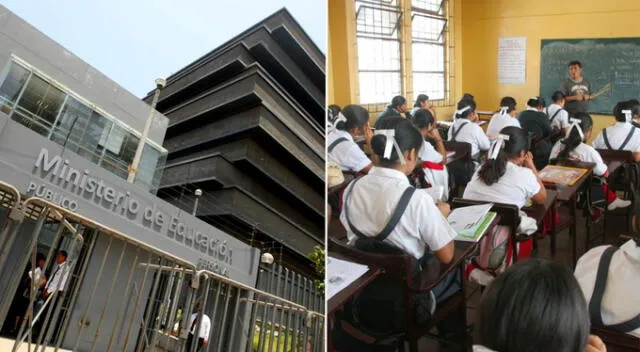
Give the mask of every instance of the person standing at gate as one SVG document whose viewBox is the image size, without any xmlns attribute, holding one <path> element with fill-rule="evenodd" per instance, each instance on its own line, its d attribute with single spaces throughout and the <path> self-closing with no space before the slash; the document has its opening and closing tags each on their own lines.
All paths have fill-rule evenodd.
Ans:
<svg viewBox="0 0 640 352">
<path fill-rule="evenodd" d="M 53 271 L 50 281 L 48 281 L 43 292 L 43 298 L 47 299 L 49 295 L 57 291 L 62 293 L 65 289 L 66 283 L 68 279 L 69 273 L 69 269 L 67 265 L 67 259 L 68 255 L 66 251 L 62 250 L 57 253 L 56 257 L 56 261 L 57 265 Z"/>
<path fill-rule="evenodd" d="M 196 303 L 194 312 L 191 316 L 189 324 L 189 335 L 187 341 L 186 348 L 186 352 L 191 352 L 192 345 L 194 339 L 195 331 L 198 325 L 200 316 L 202 319 L 202 321 L 198 336 L 198 346 L 196 351 L 201 351 L 204 346 L 208 345 L 208 341 L 211 325 L 211 321 L 209 317 L 204 313 L 202 313 L 202 307 L 200 303 Z"/>
</svg>

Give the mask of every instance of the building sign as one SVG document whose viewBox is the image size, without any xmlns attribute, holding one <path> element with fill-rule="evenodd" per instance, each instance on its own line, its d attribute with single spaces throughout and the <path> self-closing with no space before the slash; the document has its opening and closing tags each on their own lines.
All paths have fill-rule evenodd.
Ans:
<svg viewBox="0 0 640 352">
<path fill-rule="evenodd" d="M 28 196 L 40 197 L 135 238 L 152 246 L 191 262 L 200 269 L 206 269 L 253 286 L 255 282 L 258 251 L 231 236 L 160 199 L 135 185 L 130 184 L 74 153 L 64 150 L 58 145 L 11 121 L 7 122 L 0 134 L 0 179 L 17 187 Z M 34 138 L 43 141 L 38 144 L 33 143 Z M 19 138 L 20 133 L 30 135 Z"/>
</svg>

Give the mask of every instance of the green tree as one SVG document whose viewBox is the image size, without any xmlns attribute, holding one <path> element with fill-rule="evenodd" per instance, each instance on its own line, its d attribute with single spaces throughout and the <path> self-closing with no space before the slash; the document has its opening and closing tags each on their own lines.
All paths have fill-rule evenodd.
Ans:
<svg viewBox="0 0 640 352">
<path fill-rule="evenodd" d="M 325 277 L 325 260 L 326 252 L 324 248 L 319 246 L 315 246 L 313 252 L 307 256 L 314 262 L 315 269 L 318 275 L 321 279 L 314 280 L 314 283 L 318 289 L 321 294 L 324 295 L 325 285 L 324 279 Z"/>
</svg>

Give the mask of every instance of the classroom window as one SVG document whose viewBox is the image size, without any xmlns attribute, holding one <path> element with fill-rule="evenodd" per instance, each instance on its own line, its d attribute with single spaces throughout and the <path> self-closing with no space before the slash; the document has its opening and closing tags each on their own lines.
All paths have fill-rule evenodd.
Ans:
<svg viewBox="0 0 640 352">
<path fill-rule="evenodd" d="M 422 94 L 427 94 L 431 100 L 446 100 L 447 88 L 445 63 L 446 59 L 446 32 L 447 28 L 446 7 L 446 0 L 412 0 L 412 59 L 413 91 L 415 95 Z"/>
<path fill-rule="evenodd" d="M 360 102 L 362 104 L 373 104 L 387 102 L 394 96 L 401 94 L 400 30 L 402 13 L 396 0 L 381 0 L 373 1 L 355 1 L 356 11 L 356 32 L 357 42 Z"/>
</svg>

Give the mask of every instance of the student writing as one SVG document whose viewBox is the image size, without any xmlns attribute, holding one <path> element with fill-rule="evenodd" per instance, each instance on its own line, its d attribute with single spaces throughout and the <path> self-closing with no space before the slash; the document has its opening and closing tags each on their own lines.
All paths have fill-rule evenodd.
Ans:
<svg viewBox="0 0 640 352">
<path fill-rule="evenodd" d="M 356 173 L 358 172 L 367 173 L 372 166 L 372 163 L 357 143 L 364 142 L 369 146 L 372 135 L 372 131 L 369 125 L 369 114 L 367 110 L 360 106 L 356 105 L 348 105 L 343 110 L 339 117 L 335 120 L 334 125 L 327 135 L 327 160 L 337 163 L 343 171 Z"/>
</svg>

